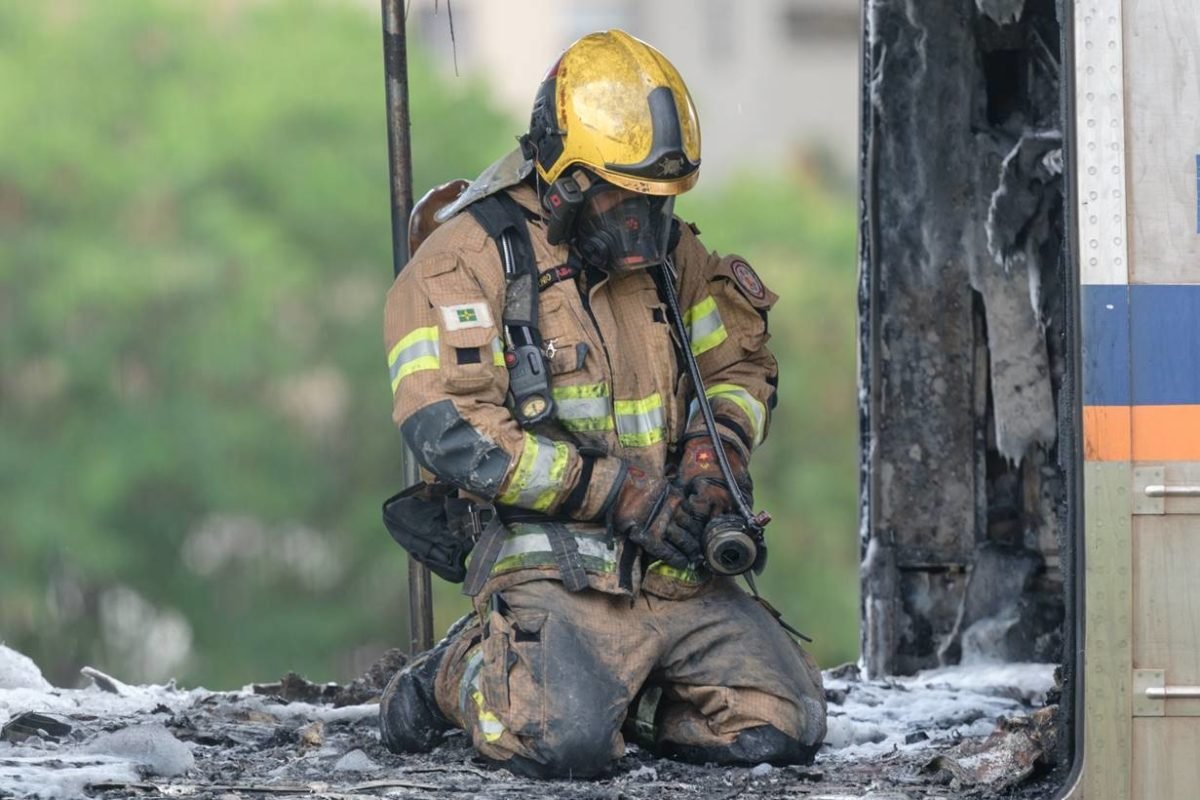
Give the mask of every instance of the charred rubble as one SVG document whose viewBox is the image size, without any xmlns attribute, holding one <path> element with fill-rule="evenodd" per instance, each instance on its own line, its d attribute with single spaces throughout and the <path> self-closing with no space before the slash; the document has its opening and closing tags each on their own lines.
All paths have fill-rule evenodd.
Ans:
<svg viewBox="0 0 1200 800">
<path fill-rule="evenodd" d="M 865 680 L 853 664 L 824 673 L 831 720 L 827 741 L 811 767 L 778 767 L 765 764 L 728 768 L 658 759 L 632 745 L 610 774 L 596 780 L 537 781 L 518 777 L 479 760 L 461 732 L 450 732 L 431 754 L 401 757 L 385 751 L 378 738 L 376 700 L 387 675 L 404 660 L 394 652 L 352 685 L 314 684 L 297 675 L 227 693 L 167 686 L 135 686 L 88 667 L 83 690 L 51 687 L 30 660 L 0 644 L 0 798 L 137 798 L 188 797 L 211 800 L 270 797 L 415 798 L 445 797 L 696 800 L 716 798 L 813 798 L 817 800 L 934 800 L 1024 797 L 1044 783 L 1055 749 L 1056 679 L 1046 665 L 1001 665 L 939 669 L 908 678 Z"/>
</svg>

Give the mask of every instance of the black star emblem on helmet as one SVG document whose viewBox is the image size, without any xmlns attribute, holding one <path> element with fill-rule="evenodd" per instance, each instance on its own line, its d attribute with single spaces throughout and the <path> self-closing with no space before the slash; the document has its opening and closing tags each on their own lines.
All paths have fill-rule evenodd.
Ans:
<svg viewBox="0 0 1200 800">
<path fill-rule="evenodd" d="M 661 176 L 670 177 L 678 175 L 683 171 L 684 165 L 684 158 L 663 157 L 658 163 L 657 170 Z"/>
</svg>

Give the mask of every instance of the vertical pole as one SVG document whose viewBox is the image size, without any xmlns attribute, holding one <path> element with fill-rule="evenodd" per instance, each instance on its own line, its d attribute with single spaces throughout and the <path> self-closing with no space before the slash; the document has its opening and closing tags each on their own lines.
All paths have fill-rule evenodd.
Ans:
<svg viewBox="0 0 1200 800">
<path fill-rule="evenodd" d="M 386 94 L 394 276 L 399 274 L 409 258 L 407 227 L 413 204 L 412 173 L 404 0 L 381 0 Z M 430 573 L 425 567 L 408 557 L 410 651 L 414 653 L 430 648 L 433 643 L 433 612 Z M 405 485 L 411 485 L 419 480 L 417 464 L 412 453 L 405 448 L 402 457 L 402 472 Z"/>
</svg>

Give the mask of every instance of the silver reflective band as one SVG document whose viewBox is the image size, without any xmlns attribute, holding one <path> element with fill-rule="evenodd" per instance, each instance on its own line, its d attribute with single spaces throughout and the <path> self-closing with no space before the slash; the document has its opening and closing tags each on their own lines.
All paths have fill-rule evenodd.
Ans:
<svg viewBox="0 0 1200 800">
<path fill-rule="evenodd" d="M 482 644 L 475 647 L 468 658 L 465 671 L 459 685 L 459 708 L 465 715 L 469 708 L 471 691 L 478 688 L 478 678 L 482 665 Z"/>
<path fill-rule="evenodd" d="M 398 352 L 395 359 L 390 366 L 390 378 L 394 381 L 398 378 L 402 369 L 406 366 L 414 363 L 420 358 L 432 358 L 436 360 L 438 356 L 438 340 L 421 339 L 414 342 Z"/>
<path fill-rule="evenodd" d="M 723 324 L 714 298 L 710 295 L 684 312 L 684 323 L 688 328 L 691 353 L 697 356 L 712 349 L 723 342 L 729 336 Z"/>
<path fill-rule="evenodd" d="M 616 427 L 620 442 L 626 446 L 649 446 L 661 441 L 665 436 L 665 418 L 661 396 L 656 393 L 639 400 L 617 400 L 614 404 Z"/>
<path fill-rule="evenodd" d="M 760 445 L 763 439 L 767 414 L 766 407 L 745 389 L 733 384 L 717 384 L 707 388 L 705 394 L 711 401 L 720 400 L 725 400 L 733 403 L 741 410 L 752 425 L 753 446 Z M 689 409 L 689 418 L 698 412 L 698 403 L 693 399 Z"/>
<path fill-rule="evenodd" d="M 526 533 L 506 538 L 497 558 L 497 562 L 509 557 L 526 555 L 533 553 L 551 553 L 552 549 L 548 536 L 544 533 Z M 592 537 L 574 536 L 580 555 L 596 558 L 606 562 L 615 562 L 615 550 L 611 550 L 600 540 Z"/>
<path fill-rule="evenodd" d="M 499 499 L 502 504 L 513 505 L 544 511 L 552 505 L 561 490 L 569 459 L 569 450 L 566 444 L 525 433 L 523 451 L 511 477 L 509 486 Z"/>
</svg>

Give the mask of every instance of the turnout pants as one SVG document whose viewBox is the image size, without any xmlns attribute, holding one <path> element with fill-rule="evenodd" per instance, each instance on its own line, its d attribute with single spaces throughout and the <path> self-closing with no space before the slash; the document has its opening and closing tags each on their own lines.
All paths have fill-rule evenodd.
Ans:
<svg viewBox="0 0 1200 800">
<path fill-rule="evenodd" d="M 571 594 L 558 581 L 540 580 L 511 586 L 499 592 L 485 618 L 466 628 L 450 646 L 434 684 L 441 712 L 469 733 L 479 753 L 517 773 L 541 777 L 595 775 L 607 769 L 624 751 L 623 727 L 652 752 L 691 760 L 724 763 L 800 763 L 810 761 L 825 734 L 826 710 L 819 668 L 769 613 L 728 579 L 714 579 L 696 595 L 684 600 L 668 600 L 644 593 L 634 599 L 587 590 Z"/>
</svg>

